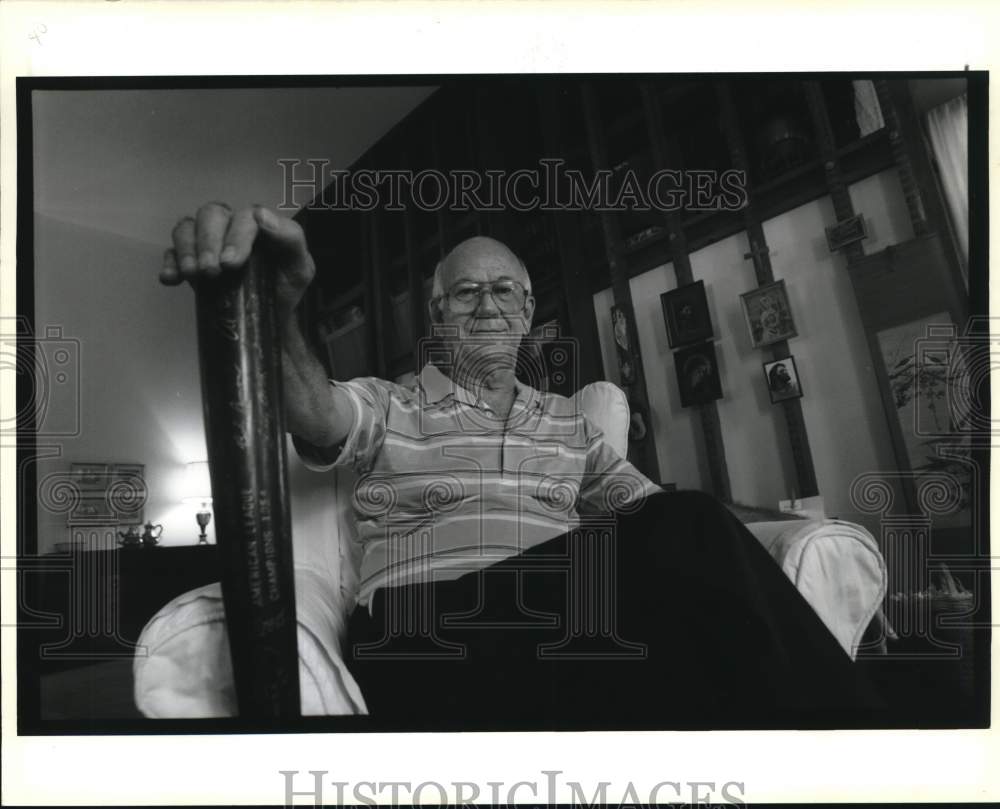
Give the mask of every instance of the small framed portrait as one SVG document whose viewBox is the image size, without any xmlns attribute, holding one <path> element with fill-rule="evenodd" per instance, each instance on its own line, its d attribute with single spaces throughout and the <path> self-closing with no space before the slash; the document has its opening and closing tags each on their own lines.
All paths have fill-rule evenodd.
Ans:
<svg viewBox="0 0 1000 809">
<path fill-rule="evenodd" d="M 705 290 L 704 281 L 698 281 L 661 294 L 661 303 L 665 320 L 669 346 L 673 348 L 707 340 L 713 337 L 713 330 L 708 308 Z"/>
<path fill-rule="evenodd" d="M 610 308 L 614 335 L 619 362 L 621 385 L 632 385 L 635 381 L 635 358 L 630 346 L 629 327 L 627 315 L 621 307 L 615 305 Z"/>
<path fill-rule="evenodd" d="M 794 358 L 790 356 L 789 357 L 769 362 L 763 364 L 765 378 L 772 404 L 804 396 L 802 388 Z"/>
<path fill-rule="evenodd" d="M 687 407 L 704 404 L 722 398 L 721 382 L 714 344 L 710 341 L 673 352 L 674 361 L 680 395 L 681 405 Z"/>
<path fill-rule="evenodd" d="M 838 222 L 835 226 L 825 228 L 826 237 L 829 250 L 832 253 L 845 247 L 868 237 L 867 227 L 864 219 L 860 214 Z"/>
<path fill-rule="evenodd" d="M 80 492 L 97 492 L 102 494 L 108 487 L 111 477 L 111 465 L 103 463 L 70 463 L 70 470 L 71 481 Z"/>
<path fill-rule="evenodd" d="M 756 348 L 765 346 L 797 336 L 797 332 L 791 312 L 784 281 L 780 280 L 740 295 L 752 346 Z"/>
<path fill-rule="evenodd" d="M 142 522 L 143 510 L 148 494 L 144 478 L 144 465 L 131 463 L 95 463 L 70 463 L 70 481 L 77 495 L 67 519 L 71 523 L 83 523 Z"/>
</svg>

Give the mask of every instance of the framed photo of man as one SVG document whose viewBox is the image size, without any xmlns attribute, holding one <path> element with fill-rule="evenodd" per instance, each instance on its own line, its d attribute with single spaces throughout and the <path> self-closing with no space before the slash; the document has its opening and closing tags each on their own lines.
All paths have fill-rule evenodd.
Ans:
<svg viewBox="0 0 1000 809">
<path fill-rule="evenodd" d="M 794 358 L 790 356 L 785 358 L 763 363 L 764 374 L 772 404 L 792 399 L 801 398 L 803 394 L 802 388 Z"/>
</svg>

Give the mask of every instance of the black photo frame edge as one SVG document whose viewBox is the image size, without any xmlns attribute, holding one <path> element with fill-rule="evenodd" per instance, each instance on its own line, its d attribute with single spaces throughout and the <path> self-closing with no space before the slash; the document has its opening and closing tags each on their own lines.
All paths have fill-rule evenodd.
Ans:
<svg viewBox="0 0 1000 809">
<path fill-rule="evenodd" d="M 770 400 L 772 404 L 778 404 L 785 401 L 789 401 L 802 398 L 804 394 L 800 376 L 794 356 L 790 355 L 783 358 L 769 360 L 762 363 L 762 369 Z M 779 363 L 788 363 L 789 361 L 792 365 L 798 391 L 796 395 L 784 396 L 776 399 L 770 383 L 769 374 L 769 366 L 772 367 Z"/>
<path fill-rule="evenodd" d="M 708 306 L 707 297 L 703 279 L 677 287 L 660 294 L 660 301 L 666 329 L 669 349 L 685 347 L 714 338 L 714 327 L 712 323 Z M 694 336 L 683 338 L 677 333 L 676 325 L 673 320 L 670 302 L 686 293 L 693 292 L 695 288 L 700 290 L 699 302 L 703 309 L 704 319 L 704 328 Z"/>
</svg>

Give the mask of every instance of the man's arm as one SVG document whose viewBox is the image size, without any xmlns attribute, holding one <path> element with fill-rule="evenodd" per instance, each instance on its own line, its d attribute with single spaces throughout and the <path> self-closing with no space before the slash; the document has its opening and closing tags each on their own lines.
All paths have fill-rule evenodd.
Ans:
<svg viewBox="0 0 1000 809">
<path fill-rule="evenodd" d="M 343 442 L 352 427 L 353 411 L 346 394 L 330 384 L 320 362 L 310 349 L 299 327 L 296 310 L 315 275 L 315 264 L 309 253 L 302 228 L 295 222 L 260 206 L 234 211 L 223 203 L 213 202 L 201 207 L 195 216 L 182 218 L 172 231 L 173 247 L 166 251 L 160 275 L 161 282 L 168 285 L 214 278 L 224 272 L 242 272 L 253 250 L 266 270 L 274 274 L 277 311 L 283 355 L 283 381 L 288 431 L 319 449 L 336 447 Z"/>
<path fill-rule="evenodd" d="M 587 441 L 586 469 L 581 481 L 578 509 L 581 513 L 627 511 L 630 505 L 662 489 L 626 460 L 620 457 L 603 438 L 602 432 L 585 419 L 585 429 Z"/>
<path fill-rule="evenodd" d="M 293 313 L 281 329 L 283 382 L 288 432 L 320 450 L 337 447 L 343 443 L 352 426 L 353 412 L 347 396 L 343 390 L 330 384 L 322 365 L 306 343 Z"/>
</svg>

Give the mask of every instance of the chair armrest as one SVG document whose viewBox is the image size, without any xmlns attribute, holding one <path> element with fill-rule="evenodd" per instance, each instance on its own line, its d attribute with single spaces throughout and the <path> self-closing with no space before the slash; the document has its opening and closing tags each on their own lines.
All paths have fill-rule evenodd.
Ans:
<svg viewBox="0 0 1000 809">
<path fill-rule="evenodd" d="M 790 521 L 751 523 L 746 526 L 771 555 L 849 655 L 854 659 L 863 633 L 883 601 L 888 583 L 884 560 L 872 535 L 860 525 L 837 520 L 796 520 Z"/>
<path fill-rule="evenodd" d="M 220 585 L 213 583 L 177 596 L 155 614 L 145 626 L 139 638 L 133 664 L 134 699 L 137 707 L 145 716 L 153 718 L 201 718 L 235 716 L 237 712 L 232 670 Z"/>
<path fill-rule="evenodd" d="M 605 442 L 609 444 L 620 457 L 626 458 L 628 449 L 628 433 L 630 417 L 630 409 L 626 395 L 619 387 L 609 381 L 598 381 L 586 385 L 575 394 L 576 398 L 585 415 L 592 424 L 602 431 Z"/>
<path fill-rule="evenodd" d="M 334 589 L 323 575 L 314 570 L 295 567 L 295 582 L 300 672 L 300 683 L 310 681 L 315 684 L 316 698 L 307 704 L 308 691 L 303 687 L 303 715 L 331 715 L 368 713 L 359 687 L 344 662 L 342 654 L 342 643 L 346 634 L 346 624 L 349 612 L 344 603 L 345 594 L 339 587 Z"/>
<path fill-rule="evenodd" d="M 135 702 L 141 713 L 150 718 L 199 718 L 236 716 L 237 708 L 220 585 L 213 583 L 181 595 L 169 602 L 149 621 L 141 634 L 133 664 Z M 368 713 L 360 689 L 343 662 L 340 649 L 345 619 L 339 603 L 339 588 L 330 587 L 324 577 L 313 570 L 296 568 L 295 575 L 301 708 L 303 715 L 343 715 Z"/>
</svg>

